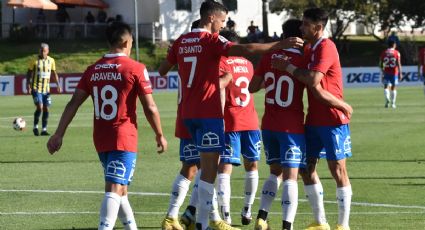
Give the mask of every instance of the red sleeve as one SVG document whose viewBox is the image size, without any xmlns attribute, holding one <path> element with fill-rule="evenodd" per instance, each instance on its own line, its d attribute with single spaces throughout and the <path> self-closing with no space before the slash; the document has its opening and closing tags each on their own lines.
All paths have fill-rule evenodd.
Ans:
<svg viewBox="0 0 425 230">
<path fill-rule="evenodd" d="M 145 66 L 143 64 L 139 67 L 141 68 L 137 68 L 138 71 L 135 76 L 137 84 L 139 96 L 140 95 L 152 94 L 152 88 L 148 72 Z"/>
<path fill-rule="evenodd" d="M 177 55 L 178 46 L 177 48 L 180 39 L 179 39 L 175 41 L 169 50 L 167 56 L 167 61 L 171 64 L 176 65 L 177 63 L 177 58 L 176 53 Z"/>
<path fill-rule="evenodd" d="M 231 68 L 230 67 L 227 63 L 227 58 L 225 57 L 221 57 L 219 67 L 219 74 L 220 76 L 224 74 L 226 72 L 231 72 Z"/>
<path fill-rule="evenodd" d="M 337 52 L 335 48 L 334 50 L 330 45 L 324 45 L 322 42 L 317 48 L 314 52 L 314 60 L 310 65 L 310 70 L 317 71 L 322 73 L 326 75 L 329 69 L 335 61 L 335 58 L 339 56 Z"/>
<path fill-rule="evenodd" d="M 217 56 L 228 56 L 228 52 L 230 48 L 230 47 L 234 45 L 235 44 L 229 41 L 225 38 L 217 34 L 213 34 L 212 39 L 213 43 L 212 41 L 213 47 L 212 46 L 213 53 L 214 51 Z"/>
<path fill-rule="evenodd" d="M 82 90 L 89 94 L 91 94 L 91 89 L 88 84 L 88 80 L 86 80 L 90 78 L 90 71 L 87 69 L 83 74 L 83 75 L 78 83 L 77 88 Z"/>
</svg>

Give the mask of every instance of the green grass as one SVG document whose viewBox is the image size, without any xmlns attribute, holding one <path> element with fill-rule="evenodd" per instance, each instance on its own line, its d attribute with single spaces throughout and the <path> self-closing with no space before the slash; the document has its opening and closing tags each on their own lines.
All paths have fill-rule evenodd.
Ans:
<svg viewBox="0 0 425 230">
<path fill-rule="evenodd" d="M 33 107 L 30 96 L 16 96 L 14 97 L 0 97 L 0 223 L 1 229 L 96 229 L 103 187 L 102 170 L 92 143 L 92 112 L 90 100 L 84 104 L 67 131 L 61 151 L 52 157 L 45 148 L 47 137 L 33 137 L 31 130 Z M 425 229 L 425 201 L 423 197 L 425 185 L 425 154 L 423 138 L 425 131 L 425 99 L 421 87 L 401 87 L 398 91 L 398 109 L 384 109 L 382 88 L 346 89 L 345 94 L 346 99 L 355 109 L 351 125 L 353 152 L 354 156 L 347 163 L 354 194 L 350 222 L 351 229 L 365 230 L 384 229 Z M 131 192 L 142 192 L 159 193 L 155 195 L 130 194 L 130 198 L 139 228 L 146 229 L 160 229 L 160 223 L 167 209 L 169 191 L 180 165 L 178 161 L 178 141 L 173 137 L 176 105 L 176 93 L 157 93 L 155 98 L 160 110 L 165 133 L 169 143 L 169 151 L 162 155 L 157 155 L 153 133 L 147 128 L 147 123 L 139 111 L 140 136 L 138 161 L 134 181 L 130 188 Z M 325 205 L 329 222 L 333 225 L 337 222 L 337 206 L 335 202 L 335 184 L 328 171 L 325 162 L 320 162 L 319 171 L 325 191 Z M 301 181 L 299 187 L 300 201 L 294 229 L 302 229 L 312 220 L 310 208 L 304 197 Z M 54 130 L 66 102 L 70 99 L 70 95 L 53 95 L 53 104 L 51 108 L 50 131 Z M 236 168 L 232 177 L 232 196 L 242 196 L 242 188 L 244 175 L 241 168 Z M 273 229 L 280 228 L 280 203 L 277 199 L 273 204 L 270 222 Z M 17 116 L 23 116 L 28 124 L 28 130 L 21 132 L 12 130 L 12 119 Z M 232 203 L 232 216 L 234 223 L 239 224 L 239 212 L 243 204 L 243 199 L 233 198 Z M 268 174 L 268 169 L 264 162 L 264 154 L 260 166 L 260 189 Z M 256 103 L 260 117 L 263 112 L 263 95 L 257 94 Z M 94 193 L 47 192 L 23 191 L 26 190 L 94 191 Z M 255 200 L 254 211 L 258 208 L 259 200 Z M 252 225 L 241 229 L 253 229 Z M 123 228 L 117 223 L 118 230 Z"/>
</svg>

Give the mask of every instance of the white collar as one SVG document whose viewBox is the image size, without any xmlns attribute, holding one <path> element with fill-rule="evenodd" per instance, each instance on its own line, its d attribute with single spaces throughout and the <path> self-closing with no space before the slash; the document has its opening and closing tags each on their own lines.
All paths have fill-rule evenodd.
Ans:
<svg viewBox="0 0 425 230">
<path fill-rule="evenodd" d="M 312 46 L 312 50 L 315 51 L 316 47 L 326 38 L 322 37 Z"/>
<path fill-rule="evenodd" d="M 204 32 L 211 33 L 211 32 L 203 28 L 195 28 L 190 32 Z"/>
<path fill-rule="evenodd" d="M 117 57 L 128 56 L 126 54 L 122 53 L 109 53 L 104 55 L 105 58 L 110 58 Z"/>
</svg>

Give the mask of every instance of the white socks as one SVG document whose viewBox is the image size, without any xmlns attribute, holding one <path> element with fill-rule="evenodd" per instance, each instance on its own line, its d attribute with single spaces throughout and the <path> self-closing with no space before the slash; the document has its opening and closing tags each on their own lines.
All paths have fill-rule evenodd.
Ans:
<svg viewBox="0 0 425 230">
<path fill-rule="evenodd" d="M 256 171 L 250 171 L 246 172 L 245 177 L 245 193 L 244 191 L 245 197 L 245 202 L 244 207 L 248 207 L 250 211 L 251 209 L 251 207 L 254 202 L 256 193 L 258 187 L 258 183 L 259 179 L 258 170 L 254 170 Z"/>
<path fill-rule="evenodd" d="M 263 186 L 262 191 L 261 197 L 259 210 L 263 210 L 267 212 L 269 212 L 270 208 L 271 205 L 276 196 L 276 194 L 282 180 L 275 175 L 271 174 L 267 180 L 265 182 Z"/>
<path fill-rule="evenodd" d="M 203 229 L 207 228 L 209 224 L 209 215 L 213 207 L 213 206 L 214 184 L 211 184 L 202 180 L 200 180 L 198 186 L 198 197 L 199 201 L 197 207 L 197 216 L 196 221 L 197 223 L 201 223 Z"/>
<path fill-rule="evenodd" d="M 282 219 L 287 222 L 294 223 L 295 217 L 297 211 L 298 201 L 298 186 L 297 181 L 291 180 L 287 180 L 283 182 L 282 201 Z"/>
<path fill-rule="evenodd" d="M 393 90 L 390 92 L 391 104 L 395 104 L 396 103 L 397 91 L 398 90 Z"/>
<path fill-rule="evenodd" d="M 128 196 L 127 195 L 121 197 L 121 202 L 118 214 L 118 217 L 121 221 L 123 225 L 125 230 L 137 230 L 137 227 L 133 212 L 128 199 Z"/>
<path fill-rule="evenodd" d="M 199 169 L 195 178 L 193 186 L 192 192 L 189 203 L 190 206 L 197 207 L 198 203 L 198 189 L 200 178 L 201 173 L 201 169 Z"/>
<path fill-rule="evenodd" d="M 167 212 L 167 216 L 171 218 L 177 219 L 178 217 L 179 210 L 184 201 L 184 200 L 189 189 L 189 188 L 191 181 L 186 178 L 180 174 L 175 178 L 173 185 L 171 194 L 170 199 L 169 207 Z"/>
<path fill-rule="evenodd" d="M 220 208 L 220 211 L 222 215 L 223 219 L 227 221 L 226 219 L 230 218 L 230 204 L 231 190 L 230 179 L 230 175 L 225 173 L 220 173 L 219 175 L 218 173 L 217 188 L 217 192 L 218 204 Z"/>
<path fill-rule="evenodd" d="M 336 193 L 338 205 L 338 224 L 343 226 L 344 227 L 349 227 L 349 219 L 351 203 L 352 193 L 351 185 L 344 187 L 340 187 L 336 189 Z"/>
<path fill-rule="evenodd" d="M 390 90 L 386 88 L 384 90 L 384 94 L 386 102 L 390 102 L 391 101 L 390 98 Z"/>
<path fill-rule="evenodd" d="M 209 214 L 210 221 L 220 221 L 221 219 L 218 209 L 218 207 L 217 192 L 214 188 L 213 198 L 213 202 L 212 209 L 210 212 L 210 216 Z"/>
<path fill-rule="evenodd" d="M 324 206 L 323 197 L 323 188 L 321 183 L 319 181 L 319 183 L 311 185 L 304 185 L 304 189 L 305 191 L 306 197 L 308 200 L 312 209 L 314 217 L 317 223 L 322 224 L 327 223 Z"/>
<path fill-rule="evenodd" d="M 103 199 L 101 206 L 100 213 L 100 220 L 98 228 L 98 230 L 112 230 L 115 225 L 119 209 L 120 209 L 121 200 L 121 196 L 115 193 L 111 192 L 106 192 Z"/>
</svg>

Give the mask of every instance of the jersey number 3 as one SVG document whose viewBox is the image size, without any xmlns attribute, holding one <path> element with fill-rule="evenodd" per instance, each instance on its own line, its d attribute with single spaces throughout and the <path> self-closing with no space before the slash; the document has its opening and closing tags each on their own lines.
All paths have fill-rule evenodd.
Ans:
<svg viewBox="0 0 425 230">
<path fill-rule="evenodd" d="M 96 86 L 93 87 L 94 109 L 96 119 L 100 119 L 101 118 L 105 120 L 111 120 L 115 118 L 117 114 L 117 105 L 116 101 L 118 98 L 118 93 L 116 89 L 112 86 L 110 85 L 105 85 L 100 91 L 101 106 L 100 104 L 99 106 L 99 98 L 98 87 Z M 111 108 L 111 113 L 107 114 L 106 115 L 105 108 L 108 104 Z M 111 97 L 107 99 L 106 95 L 109 91 Z"/>
</svg>

